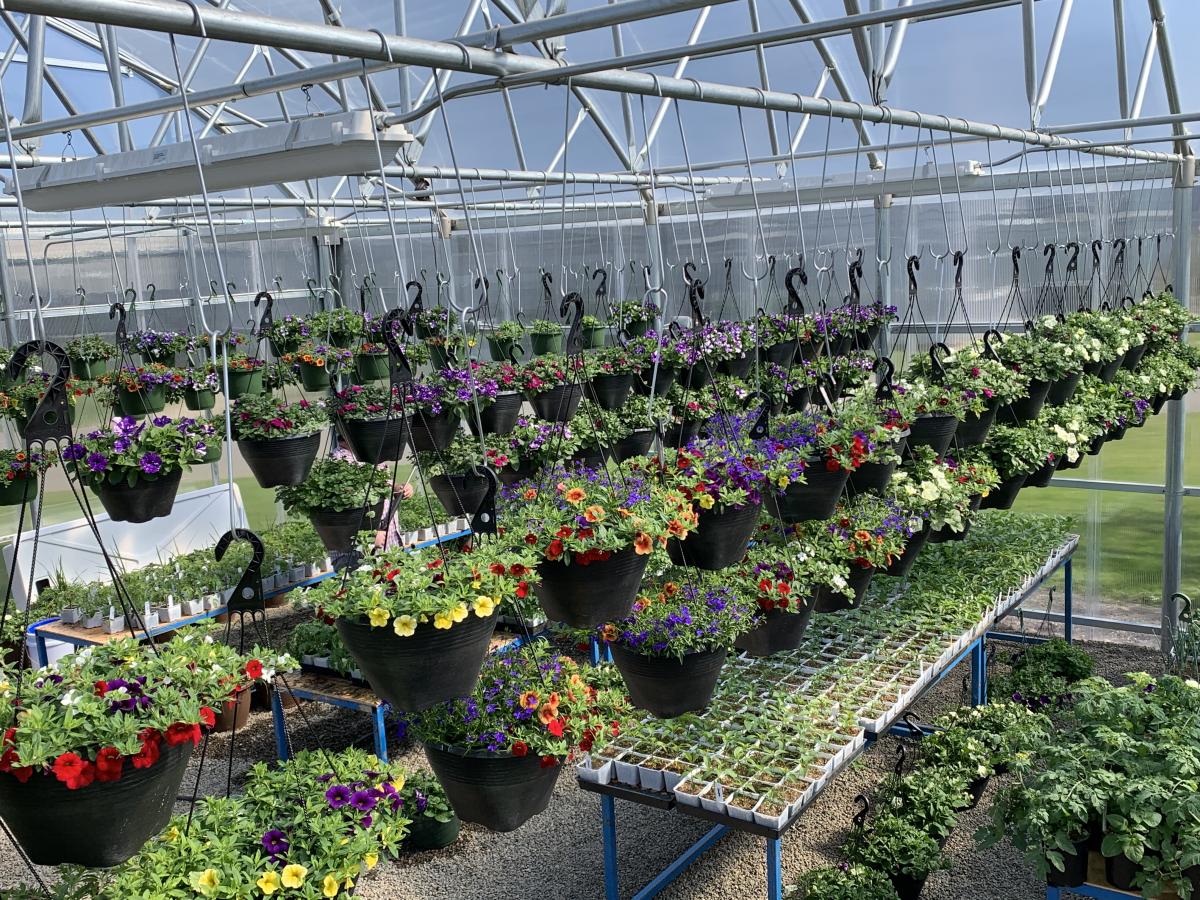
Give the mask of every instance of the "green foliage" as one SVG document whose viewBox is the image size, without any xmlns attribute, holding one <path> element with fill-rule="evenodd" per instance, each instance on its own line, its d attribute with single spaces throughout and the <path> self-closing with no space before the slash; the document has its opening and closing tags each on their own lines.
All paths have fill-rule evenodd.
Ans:
<svg viewBox="0 0 1200 900">
<path fill-rule="evenodd" d="M 1093 661 L 1086 651 L 1059 638 L 1055 638 L 1045 643 L 1032 646 L 1019 652 L 1013 657 L 1009 674 L 993 676 L 989 685 L 989 692 L 995 696 L 1008 698 L 1036 709 L 1060 704 L 1069 697 L 1071 686 L 1092 673 Z"/>
<path fill-rule="evenodd" d="M 890 813 L 884 813 L 874 818 L 866 828 L 853 834 L 846 848 L 847 857 L 852 861 L 879 872 L 903 874 L 920 880 L 935 871 L 949 867 L 949 863 L 934 839 L 913 823 Z"/>
<path fill-rule="evenodd" d="M 288 512 L 305 515 L 313 511 L 340 511 L 367 508 L 366 520 L 371 518 L 373 506 L 390 494 L 389 471 L 372 465 L 335 458 L 323 458 L 316 461 L 304 482 L 298 485 L 276 488 L 276 497 Z"/>
<path fill-rule="evenodd" d="M 849 866 L 821 868 L 806 874 L 797 887 L 786 894 L 791 900 L 896 900 L 897 894 L 891 882 L 883 872 L 858 864 Z"/>
</svg>

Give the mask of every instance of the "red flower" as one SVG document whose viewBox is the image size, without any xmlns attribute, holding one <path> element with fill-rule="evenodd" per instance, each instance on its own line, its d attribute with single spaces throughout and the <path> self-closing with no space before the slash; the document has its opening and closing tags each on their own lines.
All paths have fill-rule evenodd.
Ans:
<svg viewBox="0 0 1200 900">
<path fill-rule="evenodd" d="M 572 533 L 572 529 L 567 526 L 563 526 L 558 529 L 556 536 L 559 538 L 569 538 Z"/>
<path fill-rule="evenodd" d="M 245 665 L 245 674 L 252 679 L 257 679 L 263 676 L 263 668 L 261 662 L 256 659 L 252 659 Z"/>
<path fill-rule="evenodd" d="M 532 546 L 537 543 L 537 539 L 534 534 L 530 533 L 525 536 L 524 540 L 526 544 Z"/>
<path fill-rule="evenodd" d="M 198 724 L 175 723 L 167 727 L 166 734 L 166 739 L 168 746 L 178 746 L 191 739 L 194 745 L 199 743 L 201 735 Z"/>
<path fill-rule="evenodd" d="M 95 780 L 96 774 L 95 766 L 71 751 L 61 755 L 55 760 L 52 769 L 56 777 L 70 789 L 73 790 L 88 786 Z"/>
<path fill-rule="evenodd" d="M 558 717 L 547 724 L 547 730 L 554 736 L 558 738 L 562 738 L 564 731 L 564 721 L 562 717 Z"/>
<path fill-rule="evenodd" d="M 207 706 L 202 706 L 200 712 L 200 717 L 204 725 L 210 728 L 215 726 L 216 722 L 216 714 L 214 710 Z"/>
<path fill-rule="evenodd" d="M 519 741 L 514 741 L 510 749 L 513 756 L 518 757 L 523 757 L 527 755 L 528 751 L 528 746 L 525 742 L 517 740 Z"/>
<path fill-rule="evenodd" d="M 825 464 L 827 471 L 831 472 L 835 472 L 839 471 L 841 467 L 839 462 L 835 459 L 832 458 L 827 460 Z"/>
<path fill-rule="evenodd" d="M 158 761 L 160 754 L 161 735 L 153 729 L 146 729 L 141 732 L 142 748 L 130 759 L 135 768 L 148 768 L 152 766 Z"/>
<path fill-rule="evenodd" d="M 610 727 L 611 735 L 614 737 L 619 736 L 620 730 L 619 722 L 613 721 Z"/>
<path fill-rule="evenodd" d="M 95 762 L 96 780 L 102 782 L 114 782 L 121 779 L 124 759 L 120 751 L 113 747 L 105 747 L 99 751 Z"/>
<path fill-rule="evenodd" d="M 0 772 L 10 773 L 22 783 L 27 782 L 33 771 L 32 767 L 21 767 L 14 765 L 18 760 L 18 755 L 14 748 L 8 747 L 0 757 Z"/>
<path fill-rule="evenodd" d="M 544 554 L 548 560 L 555 561 L 560 559 L 564 552 L 564 546 L 562 541 L 556 538 L 550 542 Z"/>
<path fill-rule="evenodd" d="M 94 687 L 94 691 L 97 697 L 104 697 L 108 690 L 108 686 L 106 681 L 100 680 L 95 682 Z"/>
<path fill-rule="evenodd" d="M 530 570 L 522 564 L 514 564 L 509 567 L 509 574 L 516 577 L 520 577 L 526 575 Z"/>
<path fill-rule="evenodd" d="M 518 598 L 523 598 L 527 597 L 529 590 L 527 582 L 522 581 L 518 583 L 515 593 Z"/>
<path fill-rule="evenodd" d="M 558 762 L 554 756 L 545 755 L 540 758 L 540 768 L 550 768 L 556 766 Z"/>
</svg>

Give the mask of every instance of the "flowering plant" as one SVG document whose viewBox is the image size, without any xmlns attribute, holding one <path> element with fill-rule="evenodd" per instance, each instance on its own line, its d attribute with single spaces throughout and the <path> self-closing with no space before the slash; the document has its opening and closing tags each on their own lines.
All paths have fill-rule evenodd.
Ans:
<svg viewBox="0 0 1200 900">
<path fill-rule="evenodd" d="M 263 368 L 265 364 L 265 360 L 239 353 L 228 355 L 227 360 L 228 369 L 232 372 L 254 372 Z"/>
<path fill-rule="evenodd" d="M 586 376 L 590 378 L 608 375 L 621 375 L 640 370 L 642 362 L 638 356 L 619 346 L 604 348 L 584 354 Z"/>
<path fill-rule="evenodd" d="M 444 337 L 458 326 L 458 316 L 448 308 L 439 306 L 434 307 L 423 309 L 416 317 L 415 324 L 422 334 L 428 337 L 440 336 Z"/>
<path fill-rule="evenodd" d="M 862 493 L 840 506 L 830 520 L 802 523 L 795 528 L 803 541 L 810 541 L 813 546 L 833 551 L 838 559 L 863 567 L 885 568 L 903 553 L 909 539 L 925 525 L 922 519 L 909 513 L 895 499 L 879 497 L 869 493 Z"/>
<path fill-rule="evenodd" d="M 530 473 L 563 459 L 569 458 L 580 448 L 580 440 L 569 423 L 552 423 L 521 415 L 508 435 L 484 435 L 485 459 L 488 465 L 497 470 L 508 468 Z M 479 440 L 464 436 L 455 440 L 463 457 L 478 463 Z"/>
<path fill-rule="evenodd" d="M 1100 344 L 1100 360 L 1106 362 L 1115 359 L 1124 353 L 1134 344 L 1140 345 L 1144 339 L 1140 330 L 1133 329 L 1121 316 L 1100 311 L 1083 311 L 1068 315 L 1066 325 L 1079 328 Z"/>
<path fill-rule="evenodd" d="M 749 447 L 734 434 L 730 438 L 716 437 L 694 441 L 687 447 L 678 449 L 673 456 L 668 455 L 664 466 L 673 484 L 689 501 L 693 501 L 702 509 L 742 508 L 748 504 L 761 504 L 763 490 L 767 487 L 768 463 L 762 446 Z M 777 477 L 786 477 L 790 480 L 802 480 L 803 462 L 798 454 L 784 454 L 777 462 L 782 468 Z"/>
<path fill-rule="evenodd" d="M 292 659 L 255 648 L 245 657 L 228 646 L 192 635 L 181 635 L 152 652 L 131 638 L 82 649 L 24 678 L 18 698 L 15 672 L 0 669 L 0 749 L 0 772 L 24 782 L 35 774 L 51 775 L 73 790 L 98 782 L 120 781 L 127 763 L 134 769 L 154 766 L 163 748 L 200 740 L 202 728 L 216 724 L 213 707 L 260 678 L 272 678 L 276 669 L 295 668 Z"/>
<path fill-rule="evenodd" d="M 740 563 L 721 572 L 721 578 L 736 589 L 739 595 L 753 602 L 759 611 L 781 610 L 798 613 L 804 610 L 807 600 L 817 589 L 822 587 L 848 595 L 852 593 L 848 580 L 850 572 L 845 560 L 835 553 L 831 544 L 791 540 L 781 540 L 776 537 L 761 541 L 752 546 Z"/>
<path fill-rule="evenodd" d="M 911 363 L 913 372 L 958 393 L 968 411 L 981 416 L 992 404 L 1002 405 L 1025 396 L 1028 392 L 1029 376 L 1013 370 L 971 346 L 945 356 L 942 361 L 944 375 L 937 373 L 928 355 L 919 356 Z"/>
<path fill-rule="evenodd" d="M 435 415 L 446 411 L 462 414 L 472 408 L 477 397 L 482 408 L 488 406 L 499 392 L 499 383 L 495 378 L 481 377 L 482 367 L 475 362 L 466 367 L 451 367 L 440 370 L 432 378 L 422 382 L 413 382 L 410 394 L 410 400 Z"/>
<path fill-rule="evenodd" d="M 294 353 L 285 354 L 282 359 L 287 363 L 294 365 L 303 364 L 320 368 L 345 368 L 352 364 L 354 354 L 351 350 L 323 343 L 310 341 L 303 342 Z"/>
<path fill-rule="evenodd" d="M 889 490 L 902 506 L 916 517 L 920 517 L 934 530 L 948 526 L 955 531 L 962 531 L 970 509 L 973 487 L 971 482 L 959 482 L 955 461 L 939 459 L 931 448 L 924 446 L 910 446 L 909 451 L 910 460 L 894 472 Z"/>
<path fill-rule="evenodd" d="M 471 696 L 427 709 L 411 723 L 418 737 L 425 742 L 520 757 L 536 755 L 547 768 L 601 746 L 608 737 L 620 734 L 619 717 L 625 706 L 624 691 L 616 687 L 611 673 L 579 665 L 568 657 L 556 655 L 547 641 L 533 641 L 506 653 L 489 655 Z"/>
<path fill-rule="evenodd" d="M 170 389 L 177 389 L 183 386 L 185 379 L 183 371 L 156 364 L 143 366 L 124 366 L 117 372 L 103 377 L 100 381 L 112 383 L 124 391 L 134 393 L 160 386 Z"/>
<path fill-rule="evenodd" d="M 196 391 L 218 391 L 220 387 L 220 381 L 215 366 L 211 363 L 207 363 L 200 366 L 180 370 L 181 380 L 177 386 L 181 389 L 188 389 Z"/>
<path fill-rule="evenodd" d="M 1052 315 L 1046 315 L 1037 319 L 1032 332 L 1036 337 L 1048 342 L 1052 348 L 1066 348 L 1065 352 L 1073 367 L 1070 371 L 1077 371 L 1087 364 L 1102 360 L 1103 346 L 1101 339 L 1084 328 L 1078 316 L 1061 319 Z"/>
<path fill-rule="evenodd" d="M 653 321 L 660 308 L 652 302 L 641 300 L 627 300 L 612 304 L 609 308 L 609 321 L 621 329 L 626 325 Z"/>
<path fill-rule="evenodd" d="M 130 335 L 130 343 L 133 350 L 146 355 L 156 361 L 173 357 L 177 352 L 192 351 L 195 347 L 194 341 L 185 335 L 175 331 L 166 331 L 140 330 Z"/>
<path fill-rule="evenodd" d="M 633 460 L 598 471 L 583 469 L 568 473 L 562 469 L 541 480 L 554 486 L 541 488 L 528 481 L 505 487 L 501 493 L 504 506 L 501 519 L 508 539 L 531 548 L 543 559 L 584 565 L 608 559 L 613 553 L 632 547 L 638 555 L 646 555 L 666 543 L 669 537 L 684 538 L 696 527 L 696 516 L 684 496 L 637 467 L 642 462 Z"/>
<path fill-rule="evenodd" d="M 269 339 L 276 345 L 280 347 L 291 345 L 297 346 L 311 335 L 308 323 L 303 317 L 294 315 L 286 315 L 280 318 L 274 318 L 269 332 Z"/>
<path fill-rule="evenodd" d="M 372 515 L 371 508 L 390 495 L 390 475 L 385 469 L 364 463 L 326 457 L 315 462 L 304 482 L 298 485 L 289 485 L 276 488 L 276 497 L 288 512 L 306 515 L 313 511 L 342 511 L 367 507 L 366 518 Z"/>
<path fill-rule="evenodd" d="M 303 399 L 290 404 L 268 395 L 247 395 L 235 401 L 230 415 L 235 440 L 268 440 L 293 437 L 315 433 L 328 424 L 328 416 L 324 402 L 311 402 Z"/>
<path fill-rule="evenodd" d="M 578 440 L 580 449 L 589 450 L 611 446 L 633 433 L 635 422 L 626 416 L 619 410 L 608 410 L 589 400 L 583 400 L 571 422 L 571 430 Z"/>
<path fill-rule="evenodd" d="M 1152 393 L 1166 395 L 1179 391 L 1186 393 L 1195 386 L 1198 372 L 1200 368 L 1200 354 L 1197 349 L 1185 343 L 1173 341 L 1160 349 L 1156 349 L 1144 356 L 1136 371 L 1137 375 L 1144 378 L 1153 389 Z"/>
<path fill-rule="evenodd" d="M 348 343 L 351 339 L 364 333 L 364 318 L 362 314 L 345 307 L 336 307 L 331 309 L 321 311 L 308 318 L 308 328 L 311 334 L 328 341 L 336 339 L 340 343 Z"/>
<path fill-rule="evenodd" d="M 691 366 L 705 363 L 715 366 L 719 362 L 740 357 L 744 352 L 739 329 L 732 323 L 723 321 L 718 323 L 709 323 L 690 329 L 678 342 L 677 346 L 685 364 Z"/>
<path fill-rule="evenodd" d="M 62 451 L 62 460 L 72 463 L 77 476 L 85 483 L 94 486 L 104 483 L 135 485 L 139 480 L 151 481 L 204 460 L 207 446 L 195 419 L 185 418 L 174 420 L 167 416 L 158 416 L 146 422 L 130 417 L 115 419 L 111 430 L 98 429 L 82 436 Z"/>
<path fill-rule="evenodd" d="M 51 453 L 27 453 L 23 450 L 0 450 L 0 480 L 7 481 L 19 481 L 45 471 L 54 463 L 56 457 Z"/>
<path fill-rule="evenodd" d="M 902 392 L 907 402 L 912 404 L 914 416 L 929 415 L 949 415 L 959 419 L 964 418 L 967 411 L 964 399 L 960 392 L 938 383 L 919 378 L 910 380 L 905 380 L 894 386 L 895 391 Z"/>
<path fill-rule="evenodd" d="M 885 307 L 880 303 L 865 305 L 848 304 L 831 310 L 829 314 L 833 330 L 840 334 L 864 333 L 887 322 L 894 321 L 897 317 L 897 307 L 889 305 Z"/>
<path fill-rule="evenodd" d="M 394 419 L 400 418 L 406 411 L 398 388 L 384 387 L 376 385 L 352 385 L 347 388 L 334 394 L 329 403 L 329 411 L 337 418 L 353 421 L 366 421 L 386 418 L 390 415 Z"/>
<path fill-rule="evenodd" d="M 1090 422 L 1079 406 L 1072 404 L 1044 409 L 1037 421 L 1047 427 L 1057 444 L 1055 455 L 1064 455 L 1069 462 L 1075 463 L 1087 449 L 1092 440 L 1100 434 L 1099 428 Z"/>
<path fill-rule="evenodd" d="M 584 378 L 584 364 L 581 357 L 570 358 L 559 354 L 547 354 L 536 357 L 518 368 L 517 381 L 520 389 L 528 395 L 536 395 L 570 383 L 580 383 Z"/>
<path fill-rule="evenodd" d="M 643 336 L 629 340 L 625 348 L 634 364 L 640 366 L 646 374 L 657 362 L 660 367 L 678 367 L 684 365 L 684 357 L 679 344 L 674 338 L 665 335 L 660 337 L 654 331 L 649 331 Z"/>
<path fill-rule="evenodd" d="M 1080 371 L 1088 360 L 1086 345 L 1082 348 L 1060 341 L 1055 328 L 1043 333 L 1001 333 L 1002 342 L 997 351 L 1004 363 L 1014 371 L 1024 374 L 1032 380 L 1053 382 Z M 1049 317 L 1056 324 L 1056 319 Z"/>
<path fill-rule="evenodd" d="M 45 394 L 50 377 L 47 373 L 41 372 L 28 373 L 28 380 L 18 381 L 0 393 L 0 416 L 19 420 L 27 419 Z M 68 379 L 66 386 L 67 398 L 70 405 L 75 406 L 80 398 L 94 395 L 98 405 L 111 405 L 112 390 L 107 385 Z"/>
<path fill-rule="evenodd" d="M 1157 347 L 1174 340 L 1191 322 L 1193 318 L 1186 305 L 1182 304 L 1170 291 L 1164 291 L 1158 294 L 1145 298 L 1136 305 L 1133 311 L 1133 317 L 1150 343 Z"/>
<path fill-rule="evenodd" d="M 790 314 L 776 315 L 761 313 L 752 321 L 761 347 L 768 348 L 777 344 L 795 340 L 811 330 L 812 326 L 811 317 Z"/>
<path fill-rule="evenodd" d="M 481 382 L 495 382 L 497 393 L 504 392 L 515 392 L 521 389 L 518 367 L 508 361 L 484 362 L 473 361 L 471 364 L 477 379 Z"/>
<path fill-rule="evenodd" d="M 1041 423 L 1036 422 L 1019 426 L 993 425 L 988 434 L 985 449 L 998 471 L 1001 478 L 1006 479 L 1033 472 L 1042 467 L 1054 450 L 1055 439 Z"/>
<path fill-rule="evenodd" d="M 523 545 L 506 546 L 498 542 L 484 542 L 477 546 L 454 551 L 433 547 L 410 551 L 399 548 L 375 552 L 344 579 L 331 579 L 315 587 L 308 598 L 330 616 L 367 623 L 373 628 L 390 627 L 400 637 L 411 636 L 419 625 L 430 623 L 437 629 L 449 629 L 473 615 L 486 619 L 516 599 L 526 597 L 537 577 L 533 569 L 538 557 Z"/>
<path fill-rule="evenodd" d="M 519 322 L 510 320 L 506 320 L 495 327 L 491 332 L 491 336 L 501 341 L 518 342 L 522 339 L 526 331 L 525 327 Z"/>
<path fill-rule="evenodd" d="M 69 358 L 89 362 L 105 360 L 116 357 L 116 347 L 106 340 L 96 335 L 87 334 L 75 337 L 68 341 L 64 348 Z"/>
<path fill-rule="evenodd" d="M 644 585 L 633 605 L 632 615 L 618 622 L 605 624 L 596 631 L 603 642 L 619 644 L 630 651 L 644 656 L 682 658 L 690 653 L 732 648 L 734 641 L 750 624 L 753 609 L 718 576 L 710 575 L 697 581 L 684 572 L 668 570 L 659 580 Z"/>
<path fill-rule="evenodd" d="M 723 401 L 717 388 L 713 385 L 700 389 L 688 389 L 679 384 L 674 384 L 666 395 L 674 420 L 682 422 L 698 422 L 705 423 L 714 418 L 720 409 L 729 407 Z"/>
</svg>

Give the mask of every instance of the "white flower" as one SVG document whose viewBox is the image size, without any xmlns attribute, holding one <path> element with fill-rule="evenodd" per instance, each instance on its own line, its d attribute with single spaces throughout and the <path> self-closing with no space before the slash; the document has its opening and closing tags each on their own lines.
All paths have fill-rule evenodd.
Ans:
<svg viewBox="0 0 1200 900">
<path fill-rule="evenodd" d="M 78 706 L 82 701 L 84 695 L 74 689 L 70 689 L 60 698 L 60 703 L 64 706 Z"/>
</svg>

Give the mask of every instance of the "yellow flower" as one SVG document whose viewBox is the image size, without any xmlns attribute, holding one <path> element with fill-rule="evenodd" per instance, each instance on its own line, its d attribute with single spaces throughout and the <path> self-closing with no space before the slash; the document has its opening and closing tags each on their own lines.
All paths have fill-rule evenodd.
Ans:
<svg viewBox="0 0 1200 900">
<path fill-rule="evenodd" d="M 214 869 L 210 868 L 200 872 L 191 874 L 191 884 L 197 891 L 205 896 L 211 896 L 220 883 L 220 874 Z"/>
<path fill-rule="evenodd" d="M 411 616 L 407 615 L 396 616 L 393 622 L 393 627 L 395 632 L 398 636 L 405 637 L 412 636 L 415 632 L 417 625 L 417 620 Z"/>
<path fill-rule="evenodd" d="M 459 603 L 451 612 L 452 617 L 454 622 L 457 623 L 464 621 L 469 615 L 469 610 L 465 604 Z"/>
<path fill-rule="evenodd" d="M 298 864 L 290 864 L 282 869 L 282 877 L 281 879 L 283 886 L 290 888 L 298 888 L 303 884 L 308 871 L 305 867 Z"/>
<path fill-rule="evenodd" d="M 496 603 L 491 597 L 484 595 L 478 595 L 473 602 L 473 609 L 478 617 L 485 618 L 491 615 L 494 610 Z"/>
<path fill-rule="evenodd" d="M 340 890 L 338 880 L 334 878 L 332 874 L 327 874 L 323 881 L 322 887 L 324 896 L 328 898 L 336 897 Z"/>
<path fill-rule="evenodd" d="M 363 861 L 368 871 L 372 870 L 378 862 L 378 854 L 373 852 L 365 855 Z M 400 781 L 403 786 L 403 780 L 401 777 Z M 392 785 L 396 785 L 394 781 Z"/>
<path fill-rule="evenodd" d="M 375 607 L 370 610 L 368 614 L 371 627 L 383 627 L 389 622 L 389 614 L 387 610 L 379 607 Z"/>
<path fill-rule="evenodd" d="M 714 500 L 711 495 L 704 493 L 698 499 L 699 505 L 704 509 L 711 509 L 714 505 Z"/>
<path fill-rule="evenodd" d="M 780 475 L 777 479 L 777 484 L 779 488 L 785 488 L 790 484 L 789 478 L 785 475 Z M 711 500 L 711 496 L 709 499 Z"/>
<path fill-rule="evenodd" d="M 262 890 L 263 894 L 268 896 L 280 889 L 280 880 L 278 875 L 272 871 L 265 871 L 256 882 L 259 888 Z"/>
<path fill-rule="evenodd" d="M 171 826 L 164 835 L 165 840 L 172 842 L 178 839 L 180 835 L 180 830 L 175 826 Z"/>
<path fill-rule="evenodd" d="M 354 880 L 350 877 L 346 877 L 345 881 L 343 886 L 346 891 L 350 891 L 354 885 Z"/>
<path fill-rule="evenodd" d="M 440 612 L 434 616 L 434 628 L 442 630 L 447 630 L 451 628 L 454 623 L 452 613 Z"/>
</svg>

